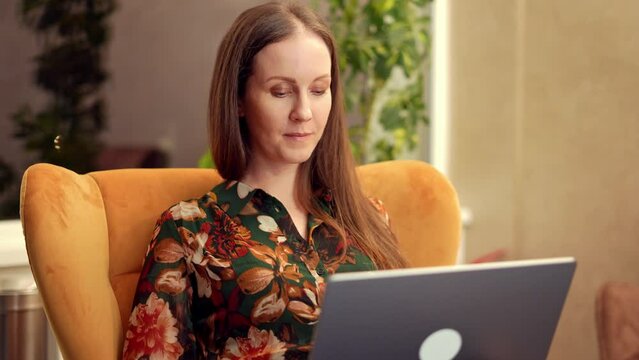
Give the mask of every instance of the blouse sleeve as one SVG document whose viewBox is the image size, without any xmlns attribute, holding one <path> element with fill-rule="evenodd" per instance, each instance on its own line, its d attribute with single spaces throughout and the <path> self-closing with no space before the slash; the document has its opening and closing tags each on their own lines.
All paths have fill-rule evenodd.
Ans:
<svg viewBox="0 0 639 360">
<path fill-rule="evenodd" d="M 196 357 L 195 338 L 191 319 L 192 283 L 184 244 L 171 210 L 167 210 L 157 222 L 152 240 L 149 246 L 134 296 L 132 310 L 124 337 L 123 360 L 144 358 L 157 359 L 192 359 Z"/>
</svg>

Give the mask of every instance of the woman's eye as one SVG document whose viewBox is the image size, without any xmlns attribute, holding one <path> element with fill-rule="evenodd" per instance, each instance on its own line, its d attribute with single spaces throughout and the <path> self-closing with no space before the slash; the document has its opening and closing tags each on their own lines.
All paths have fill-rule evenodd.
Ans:
<svg viewBox="0 0 639 360">
<path fill-rule="evenodd" d="M 318 96 L 322 95 L 326 93 L 326 89 L 314 89 L 316 90 L 312 90 L 311 92 L 313 95 L 317 95 Z"/>
<path fill-rule="evenodd" d="M 273 89 L 271 92 L 272 96 L 279 98 L 283 98 L 287 96 L 291 93 L 291 91 L 287 89 Z"/>
</svg>

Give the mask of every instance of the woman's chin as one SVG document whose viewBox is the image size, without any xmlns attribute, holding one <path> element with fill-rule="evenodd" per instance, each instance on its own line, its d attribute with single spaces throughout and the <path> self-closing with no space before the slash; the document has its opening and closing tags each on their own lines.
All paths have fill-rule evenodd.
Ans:
<svg viewBox="0 0 639 360">
<path fill-rule="evenodd" d="M 300 164 L 308 160 L 311 156 L 315 148 L 316 147 L 307 146 L 303 148 L 293 148 L 281 149 L 284 150 L 280 152 L 280 156 L 283 161 L 292 164 Z"/>
<path fill-rule="evenodd" d="M 307 152 L 309 153 L 305 153 L 287 154 L 284 158 L 285 162 L 290 163 L 288 164 L 294 165 L 294 164 L 298 165 L 307 161 L 311 156 L 312 152 Z"/>
<path fill-rule="evenodd" d="M 303 163 L 307 161 L 310 157 L 311 156 L 306 156 L 308 157 L 300 157 L 292 159 L 290 161 L 291 164 L 296 164 L 298 165 Z"/>
</svg>

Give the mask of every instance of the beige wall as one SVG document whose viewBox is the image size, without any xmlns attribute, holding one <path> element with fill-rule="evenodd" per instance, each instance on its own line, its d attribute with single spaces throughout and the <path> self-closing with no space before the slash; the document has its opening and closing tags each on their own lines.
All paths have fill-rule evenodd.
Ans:
<svg viewBox="0 0 639 360">
<path fill-rule="evenodd" d="M 551 352 L 550 359 L 598 359 L 594 318 L 594 299 L 597 288 L 606 280 L 639 281 L 639 108 L 636 101 L 639 94 L 639 34 L 639 3 L 633 0 L 520 0 L 516 1 L 496 0 L 472 1 L 456 0 L 451 3 L 452 111 L 451 177 L 459 191 L 462 203 L 473 209 L 475 221 L 468 233 L 468 258 L 474 257 L 499 247 L 506 247 L 512 259 L 573 255 L 578 259 L 578 268 Z"/>
<path fill-rule="evenodd" d="M 515 24 L 513 0 L 469 1 L 461 0 L 451 2 L 450 13 L 450 100 L 451 104 L 450 145 L 450 176 L 456 186 L 462 205 L 473 210 L 474 222 L 468 231 L 467 260 L 499 247 L 513 248 L 513 195 L 514 143 L 513 139 L 515 111 L 514 92 L 515 74 Z M 475 238 L 490 239 L 490 247 L 482 246 Z"/>
</svg>

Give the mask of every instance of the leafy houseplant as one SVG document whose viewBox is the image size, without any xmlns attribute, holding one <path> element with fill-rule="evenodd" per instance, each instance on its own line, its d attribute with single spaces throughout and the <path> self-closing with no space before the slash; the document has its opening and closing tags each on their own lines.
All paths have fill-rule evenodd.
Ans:
<svg viewBox="0 0 639 360">
<path fill-rule="evenodd" d="M 15 127 L 14 137 L 22 140 L 27 151 L 35 154 L 35 161 L 53 163 L 81 173 L 93 170 L 95 157 L 100 149 L 99 132 L 104 128 L 105 120 L 104 110 L 105 106 L 100 94 L 100 88 L 107 76 L 102 64 L 102 52 L 108 40 L 107 18 L 115 9 L 114 0 L 22 0 L 21 15 L 24 24 L 36 33 L 42 45 L 42 52 L 34 58 L 37 65 L 35 73 L 35 83 L 49 95 L 48 103 L 41 110 L 35 111 L 28 105 L 24 105 L 11 116 Z"/>
<path fill-rule="evenodd" d="M 430 42 L 429 29 L 430 19 L 427 7 L 431 0 L 328 0 L 327 4 L 328 20 L 337 42 L 340 53 L 340 67 L 344 80 L 344 89 L 347 112 L 361 120 L 349 128 L 353 153 L 360 163 L 395 159 L 407 150 L 413 150 L 418 142 L 418 124 L 429 124 L 424 99 L 424 77 Z"/>
<path fill-rule="evenodd" d="M 107 75 L 102 66 L 102 52 L 108 38 L 107 18 L 113 12 L 115 5 L 113 0 L 22 0 L 22 17 L 24 23 L 38 34 L 42 42 L 43 51 L 35 59 L 37 66 L 35 77 L 35 83 L 49 94 L 49 102 L 42 110 L 34 112 L 29 105 L 25 105 L 12 116 L 16 127 L 15 136 L 24 141 L 26 150 L 36 153 L 37 161 L 49 162 L 80 172 L 93 171 L 93 162 L 100 148 L 98 136 L 105 124 L 104 105 L 99 90 Z"/>
</svg>

